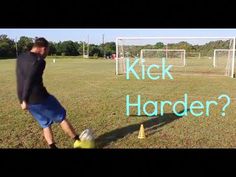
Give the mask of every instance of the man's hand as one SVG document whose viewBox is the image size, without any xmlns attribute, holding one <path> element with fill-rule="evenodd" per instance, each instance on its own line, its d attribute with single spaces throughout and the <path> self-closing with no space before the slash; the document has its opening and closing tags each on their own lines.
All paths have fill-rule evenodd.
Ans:
<svg viewBox="0 0 236 177">
<path fill-rule="evenodd" d="M 27 110 L 28 108 L 28 106 L 26 102 L 24 100 L 21 105 L 22 110 Z"/>
</svg>

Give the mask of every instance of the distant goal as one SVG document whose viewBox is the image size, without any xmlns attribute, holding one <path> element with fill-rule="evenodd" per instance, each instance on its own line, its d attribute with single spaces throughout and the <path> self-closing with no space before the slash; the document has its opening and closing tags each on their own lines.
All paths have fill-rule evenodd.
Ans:
<svg viewBox="0 0 236 177">
<path fill-rule="evenodd" d="M 173 65 L 173 66 L 170 72 L 174 74 L 203 75 L 222 76 L 234 77 L 235 73 L 235 37 L 116 37 L 116 75 L 121 75 L 126 73 L 126 62 L 128 58 L 132 63 L 135 59 L 139 59 L 139 66 L 135 66 L 139 71 L 140 65 L 161 64 L 162 58 L 166 59 L 167 64 Z"/>
<path fill-rule="evenodd" d="M 185 54 L 186 56 L 186 51 L 183 49 L 141 49 L 140 54 L 140 63 L 147 66 L 148 65 L 157 64 L 161 65 L 162 58 L 166 58 L 166 64 L 175 66 L 176 67 L 184 67 L 186 63 L 186 59 Z"/>
</svg>

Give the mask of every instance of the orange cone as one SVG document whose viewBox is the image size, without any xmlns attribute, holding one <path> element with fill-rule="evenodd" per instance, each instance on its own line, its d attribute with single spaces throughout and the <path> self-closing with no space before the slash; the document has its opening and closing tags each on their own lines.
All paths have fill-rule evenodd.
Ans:
<svg viewBox="0 0 236 177">
<path fill-rule="evenodd" d="M 146 138 L 143 124 L 141 124 L 138 137 L 139 139 L 143 139 Z"/>
</svg>

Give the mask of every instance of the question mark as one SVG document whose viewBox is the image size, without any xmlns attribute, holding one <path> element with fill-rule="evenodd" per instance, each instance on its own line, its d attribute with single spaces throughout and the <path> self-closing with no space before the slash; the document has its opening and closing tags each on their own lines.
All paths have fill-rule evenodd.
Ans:
<svg viewBox="0 0 236 177">
<path fill-rule="evenodd" d="M 221 95 L 217 98 L 220 99 L 223 97 L 227 99 L 227 103 L 223 106 L 221 115 L 224 116 L 225 116 L 225 110 L 227 106 L 228 108 L 228 104 L 229 105 L 231 101 L 229 96 L 227 95 Z"/>
</svg>

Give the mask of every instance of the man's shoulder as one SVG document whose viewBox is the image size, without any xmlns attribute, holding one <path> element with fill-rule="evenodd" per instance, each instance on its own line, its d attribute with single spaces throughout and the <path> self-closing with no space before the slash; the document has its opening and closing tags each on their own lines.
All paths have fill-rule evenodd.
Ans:
<svg viewBox="0 0 236 177">
<path fill-rule="evenodd" d="M 18 56 L 18 58 L 21 58 L 29 55 L 29 52 L 22 52 L 24 53 L 20 53 Z"/>
<path fill-rule="evenodd" d="M 27 60 L 38 60 L 40 57 L 38 55 L 31 52 L 23 52 L 25 53 L 21 53 L 18 57 L 17 59 L 21 59 L 22 61 L 22 59 Z"/>
</svg>

